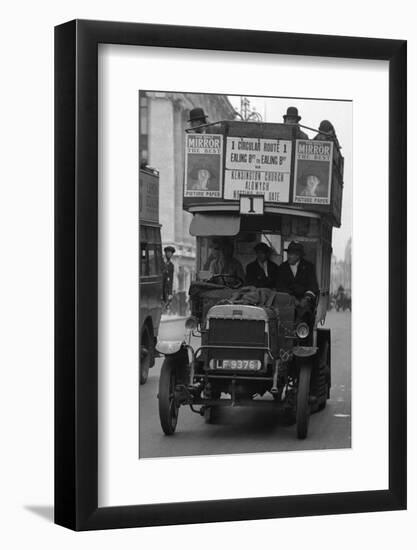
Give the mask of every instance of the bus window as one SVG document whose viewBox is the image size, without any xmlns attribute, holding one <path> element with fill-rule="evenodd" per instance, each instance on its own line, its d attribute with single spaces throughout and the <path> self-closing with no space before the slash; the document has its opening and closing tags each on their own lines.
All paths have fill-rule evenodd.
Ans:
<svg viewBox="0 0 417 550">
<path fill-rule="evenodd" d="M 140 245 L 141 252 L 140 271 L 140 275 L 143 276 L 147 276 L 149 273 L 148 249 L 148 246 L 146 242 L 141 242 L 141 247 Z"/>
<path fill-rule="evenodd" d="M 148 260 L 149 270 L 148 274 L 151 275 L 155 275 L 158 273 L 157 258 L 156 252 L 154 244 L 149 244 L 148 247 Z"/>
<path fill-rule="evenodd" d="M 281 235 L 276 233 L 263 233 L 261 237 L 261 241 L 266 243 L 271 249 L 271 253 L 270 260 L 279 265 L 283 262 L 282 240 Z"/>
<path fill-rule="evenodd" d="M 147 227 L 147 233 L 146 240 L 151 243 L 159 243 L 161 242 L 160 233 L 159 227 Z"/>
<path fill-rule="evenodd" d="M 162 265 L 163 261 L 162 254 L 162 249 L 160 231 L 160 227 L 155 227 L 140 225 L 141 259 L 140 272 L 140 276 L 150 276 L 161 275 L 162 271 Z"/>
<path fill-rule="evenodd" d="M 149 228 L 144 225 L 140 225 L 140 241 L 143 242 L 148 242 L 149 240 Z"/>
</svg>

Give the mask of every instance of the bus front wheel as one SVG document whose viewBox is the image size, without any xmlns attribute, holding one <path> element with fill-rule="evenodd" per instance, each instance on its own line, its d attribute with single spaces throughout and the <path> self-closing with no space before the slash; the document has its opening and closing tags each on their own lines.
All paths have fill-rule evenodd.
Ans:
<svg viewBox="0 0 417 550">
<path fill-rule="evenodd" d="M 297 394 L 296 417 L 296 426 L 298 439 L 304 439 L 307 437 L 310 414 L 310 405 L 309 401 L 311 370 L 311 364 L 307 363 L 303 363 L 300 367 L 299 374 Z"/>
<path fill-rule="evenodd" d="M 160 423 L 163 431 L 166 435 L 170 435 L 174 434 L 177 425 L 179 406 L 175 399 L 175 391 L 177 380 L 177 363 L 175 359 L 171 357 L 166 357 L 161 368 L 159 383 L 158 399 Z"/>
</svg>

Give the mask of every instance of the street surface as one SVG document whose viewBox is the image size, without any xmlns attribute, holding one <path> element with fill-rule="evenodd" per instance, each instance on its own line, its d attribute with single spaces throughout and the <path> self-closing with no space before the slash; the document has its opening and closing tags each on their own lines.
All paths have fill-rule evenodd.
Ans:
<svg viewBox="0 0 417 550">
<path fill-rule="evenodd" d="M 239 407 L 222 409 L 219 420 L 216 424 L 205 424 L 203 417 L 192 412 L 188 406 L 180 408 L 177 429 L 173 436 L 165 436 L 160 428 L 157 398 L 159 374 L 163 358 L 158 358 L 155 365 L 150 371 L 147 383 L 140 387 L 140 421 L 139 458 L 266 452 L 324 449 L 349 448 L 351 444 L 351 313 L 330 311 L 327 316 L 325 327 L 331 328 L 332 382 L 330 397 L 324 410 L 311 416 L 308 437 L 304 440 L 297 440 L 294 426 L 285 426 L 278 413 L 271 408 L 260 409 Z M 184 319 L 164 320 L 160 330 L 183 334 Z"/>
</svg>

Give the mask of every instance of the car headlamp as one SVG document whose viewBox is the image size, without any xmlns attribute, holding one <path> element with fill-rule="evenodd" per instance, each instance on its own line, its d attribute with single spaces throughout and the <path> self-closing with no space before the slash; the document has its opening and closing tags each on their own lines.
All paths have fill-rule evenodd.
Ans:
<svg viewBox="0 0 417 550">
<path fill-rule="evenodd" d="M 304 322 L 302 322 L 298 324 L 295 331 L 297 337 L 301 339 L 304 339 L 308 337 L 310 330 L 308 324 Z"/>
</svg>

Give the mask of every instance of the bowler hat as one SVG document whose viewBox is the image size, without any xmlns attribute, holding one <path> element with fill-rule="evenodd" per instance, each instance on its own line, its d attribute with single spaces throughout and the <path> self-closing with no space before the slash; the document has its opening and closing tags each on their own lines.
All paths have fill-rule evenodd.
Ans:
<svg viewBox="0 0 417 550">
<path fill-rule="evenodd" d="M 173 255 L 176 251 L 174 247 L 172 246 L 167 246 L 164 248 L 164 252 L 172 252 Z"/>
<path fill-rule="evenodd" d="M 191 122 L 197 120 L 204 120 L 206 123 L 207 117 L 203 109 L 198 107 L 192 109 L 189 114 L 189 118 L 188 122 Z"/>
<path fill-rule="evenodd" d="M 270 247 L 265 243 L 263 242 L 259 242 L 255 245 L 254 250 L 255 252 L 260 251 L 264 252 L 265 254 L 269 254 L 271 251 Z"/>
<path fill-rule="evenodd" d="M 292 253 L 300 255 L 298 256 L 303 256 L 304 254 L 304 248 L 302 243 L 295 241 L 291 241 L 287 249 L 283 249 L 288 253 Z"/>
<path fill-rule="evenodd" d="M 298 115 L 298 109 L 295 107 L 292 106 L 287 108 L 287 111 L 285 115 L 283 115 L 284 121 L 288 118 L 290 117 L 292 118 L 296 118 L 298 122 L 302 117 Z"/>
</svg>

